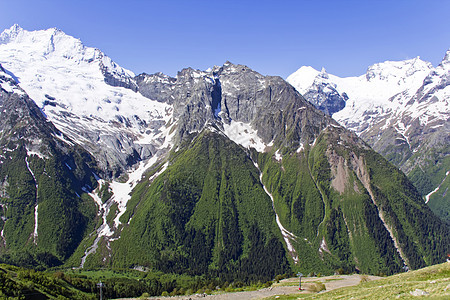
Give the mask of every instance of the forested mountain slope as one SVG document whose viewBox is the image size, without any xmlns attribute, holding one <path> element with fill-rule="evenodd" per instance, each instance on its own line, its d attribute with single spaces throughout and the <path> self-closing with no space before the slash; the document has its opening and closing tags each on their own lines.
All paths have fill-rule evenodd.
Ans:
<svg viewBox="0 0 450 300">
<path fill-rule="evenodd" d="M 433 214 L 404 174 L 371 149 L 369 145 L 308 102 L 289 84 L 280 77 L 262 75 L 245 66 L 228 63 L 203 71 L 185 68 L 173 78 L 162 73 L 134 75 L 106 58 L 96 49 L 84 47 L 81 42 L 55 29 L 31 32 L 15 27 L 1 34 L 0 61 L 8 66 L 2 73 L 2 133 L 3 155 L 0 170 L 2 177 L 2 259 L 20 264 L 49 266 L 64 263 L 67 267 L 88 268 L 134 268 L 217 277 L 225 281 L 252 281 L 272 279 L 275 275 L 292 271 L 332 273 L 337 269 L 389 274 L 400 271 L 404 265 L 414 268 L 441 262 L 449 249 L 449 227 Z M 28 259 L 16 258 L 16 252 L 29 253 Z M 36 59 L 29 60 L 24 53 L 30 49 Z M 31 41 L 32 48 L 22 48 L 16 46 Z M 51 69 L 47 61 L 60 67 Z"/>
</svg>

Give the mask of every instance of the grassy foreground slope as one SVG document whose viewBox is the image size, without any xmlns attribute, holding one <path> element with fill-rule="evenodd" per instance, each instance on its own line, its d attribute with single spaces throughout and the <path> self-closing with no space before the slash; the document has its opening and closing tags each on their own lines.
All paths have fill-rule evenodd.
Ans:
<svg viewBox="0 0 450 300">
<path fill-rule="evenodd" d="M 412 294 L 424 294 L 425 297 L 433 299 L 450 299 L 450 263 L 444 263 L 417 270 L 391 276 L 378 280 L 366 282 L 362 282 L 358 285 L 334 290 L 328 292 L 324 291 L 319 293 L 301 294 L 293 294 L 285 296 L 275 296 L 269 299 L 296 299 L 300 298 L 311 299 L 374 299 L 378 300 L 385 299 L 406 299 L 417 298 Z"/>
</svg>

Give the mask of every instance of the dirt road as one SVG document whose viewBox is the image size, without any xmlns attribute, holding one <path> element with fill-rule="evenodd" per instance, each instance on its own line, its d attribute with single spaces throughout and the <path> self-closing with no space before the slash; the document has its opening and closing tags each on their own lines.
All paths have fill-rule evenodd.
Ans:
<svg viewBox="0 0 450 300">
<path fill-rule="evenodd" d="M 196 300 L 200 299 L 211 300 L 223 300 L 240 299 L 244 300 L 261 299 L 273 296 L 300 293 L 312 293 L 312 289 L 314 288 L 316 282 L 325 284 L 326 291 L 334 290 L 338 288 L 357 285 L 361 282 L 362 275 L 334 275 L 336 276 L 302 278 L 302 291 L 299 291 L 299 283 L 298 278 L 291 278 L 283 280 L 268 288 L 255 291 L 249 291 L 218 294 L 210 295 L 200 294 L 185 296 L 161 297 L 162 296 L 145 298 L 154 300 L 158 299 L 165 300 Z M 381 278 L 374 276 L 364 276 L 368 280 L 375 280 Z"/>
</svg>

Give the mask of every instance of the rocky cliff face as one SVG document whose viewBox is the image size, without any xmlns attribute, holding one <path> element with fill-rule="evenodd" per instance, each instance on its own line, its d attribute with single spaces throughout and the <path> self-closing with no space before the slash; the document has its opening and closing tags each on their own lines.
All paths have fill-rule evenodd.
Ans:
<svg viewBox="0 0 450 300">
<path fill-rule="evenodd" d="M 178 136 L 181 140 L 187 134 L 198 132 L 208 124 L 214 124 L 222 129 L 233 123 L 239 123 L 246 124 L 257 132 L 263 143 L 268 144 L 276 142 L 281 143 L 286 142 L 286 138 L 290 133 L 285 130 L 289 128 L 295 128 L 297 136 L 296 144 L 291 146 L 298 148 L 301 143 L 313 143 L 314 135 L 327 125 L 334 122 L 331 118 L 325 117 L 322 113 L 318 112 L 306 101 L 288 84 L 279 77 L 264 76 L 242 65 L 235 65 L 227 61 L 222 67 L 215 66 L 212 70 L 206 71 L 195 70 L 188 68 L 179 72 L 176 78 L 171 78 L 162 74 L 147 75 L 143 74 L 136 77 L 140 93 L 149 98 L 174 105 L 174 118 L 178 118 L 177 123 Z M 309 132 L 305 128 L 315 128 L 315 133 Z"/>
<path fill-rule="evenodd" d="M 423 249 L 431 249 L 424 234 L 414 238 L 411 234 L 424 215 L 429 215 L 434 230 L 446 230 L 437 218 L 433 216 L 403 175 L 394 168 L 387 171 L 389 165 L 355 134 L 348 132 L 329 117 L 317 110 L 280 78 L 260 75 L 247 67 L 226 62 L 223 66 L 204 71 L 185 69 L 174 78 L 158 74 L 137 76 L 138 91 L 159 101 L 170 101 L 174 106 L 175 150 L 163 168 L 158 168 L 158 178 L 148 174 L 154 183 L 148 187 L 145 178 L 139 185 L 139 203 L 131 199 L 118 227 L 123 228 L 124 238 L 112 244 L 111 256 L 115 253 L 128 264 L 132 262 L 124 257 L 125 244 L 134 243 L 131 237 L 140 234 L 142 225 L 157 217 L 149 217 L 153 211 L 167 211 L 162 217 L 177 234 L 149 238 L 154 248 L 170 240 L 189 253 L 192 247 L 178 238 L 199 231 L 206 244 L 212 244 L 213 252 L 203 253 L 202 260 L 209 261 L 208 266 L 203 266 L 203 272 L 215 272 L 218 263 L 221 274 L 228 274 L 230 259 L 237 259 L 222 248 L 220 243 L 229 243 L 236 253 L 246 253 L 245 243 L 251 240 L 244 221 L 230 221 L 230 214 L 205 217 L 211 209 L 222 203 L 224 195 L 228 195 L 227 208 L 234 207 L 231 216 L 249 216 L 240 205 L 249 205 L 250 201 L 233 178 L 239 177 L 241 181 L 255 184 L 255 171 L 260 173 L 260 183 L 268 197 L 274 202 L 275 217 L 288 254 L 294 263 L 300 261 L 306 269 L 314 267 L 325 270 L 331 265 L 351 269 L 356 268 L 370 272 L 382 271 L 388 273 L 399 271 L 405 263 L 413 269 L 425 264 L 425 260 L 419 259 L 413 254 L 421 251 L 413 243 L 423 244 Z M 147 253 L 140 261 L 153 261 L 166 271 L 172 270 L 170 266 L 183 265 L 184 256 L 170 256 L 170 263 L 159 261 L 159 253 Z M 238 160 L 245 164 L 253 161 L 254 168 L 249 164 L 250 176 L 236 171 L 225 171 L 226 166 L 235 168 L 235 157 L 245 153 L 249 156 Z M 227 140 L 231 140 L 244 147 L 228 152 Z M 195 178 L 191 178 L 194 157 L 200 172 Z M 405 219 L 404 211 L 412 211 L 421 217 Z M 370 265 L 369 260 L 382 260 L 380 268 Z M 231 232 L 245 232 L 230 239 L 224 233 Z M 174 195 L 187 195 L 182 205 Z M 181 180 L 190 183 L 182 188 L 174 183 Z M 380 176 L 384 172 L 391 174 L 387 182 Z M 146 243 L 136 242 L 137 248 L 145 247 Z M 169 246 L 165 251 L 171 252 L 176 250 Z M 93 259 L 99 261 L 98 254 L 94 254 Z M 396 208 L 401 201 L 403 209 Z M 267 203 L 263 199 L 261 209 Z M 159 194 L 160 189 L 169 191 Z M 211 226 L 216 229 L 204 231 Z M 216 237 L 212 232 L 219 232 Z"/>
<path fill-rule="evenodd" d="M 300 127 L 304 131 L 292 147 L 311 142 L 315 139 L 305 128 L 323 128 L 327 124 L 320 124 L 323 117 L 312 110 L 312 106 L 308 104 L 287 84 L 280 78 L 263 76 L 244 66 L 227 63 L 223 66 L 206 71 L 199 71 L 188 68 L 183 70 L 174 78 L 161 74 L 134 76 L 131 72 L 122 68 L 97 49 L 86 47 L 79 41 L 55 29 L 33 32 L 29 32 L 17 26 L 2 33 L 0 57 L 9 71 L 20 79 L 21 84 L 55 125 L 75 142 L 94 154 L 107 177 L 117 177 L 137 163 L 163 154 L 175 143 L 191 133 L 200 131 L 207 124 L 215 124 L 221 128 L 237 123 L 252 127 L 264 144 L 277 141 L 282 142 L 289 133 L 285 129 L 299 120 L 304 120 Z M 292 111 L 287 104 L 293 99 L 292 107 L 298 107 L 301 101 L 303 109 Z M 52 67 L 60 64 L 58 70 Z M 14 53 L 14 57 L 7 54 Z"/>
<path fill-rule="evenodd" d="M 122 87 L 133 90 L 135 93 L 137 90 L 137 86 L 133 78 L 132 73 L 124 69 L 119 66 L 114 62 L 109 57 L 98 51 L 99 67 L 104 77 L 104 81 L 109 85 L 118 87 Z"/>
</svg>

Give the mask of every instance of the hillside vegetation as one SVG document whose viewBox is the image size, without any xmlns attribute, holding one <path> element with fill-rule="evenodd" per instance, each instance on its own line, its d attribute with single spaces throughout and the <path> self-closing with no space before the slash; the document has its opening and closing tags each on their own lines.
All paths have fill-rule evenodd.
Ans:
<svg viewBox="0 0 450 300">
<path fill-rule="evenodd" d="M 326 290 L 319 293 L 308 291 L 310 294 L 294 294 L 286 296 L 276 296 L 276 299 L 296 299 L 300 298 L 305 299 L 368 299 L 380 300 L 383 299 L 408 299 L 415 298 L 414 295 L 422 295 L 434 299 L 449 299 L 450 295 L 450 262 L 441 264 L 391 276 L 379 280 L 369 281 L 361 280 L 361 283 L 355 286 L 342 288 L 327 292 Z M 267 298 L 268 299 L 275 299 L 275 297 Z"/>
</svg>

